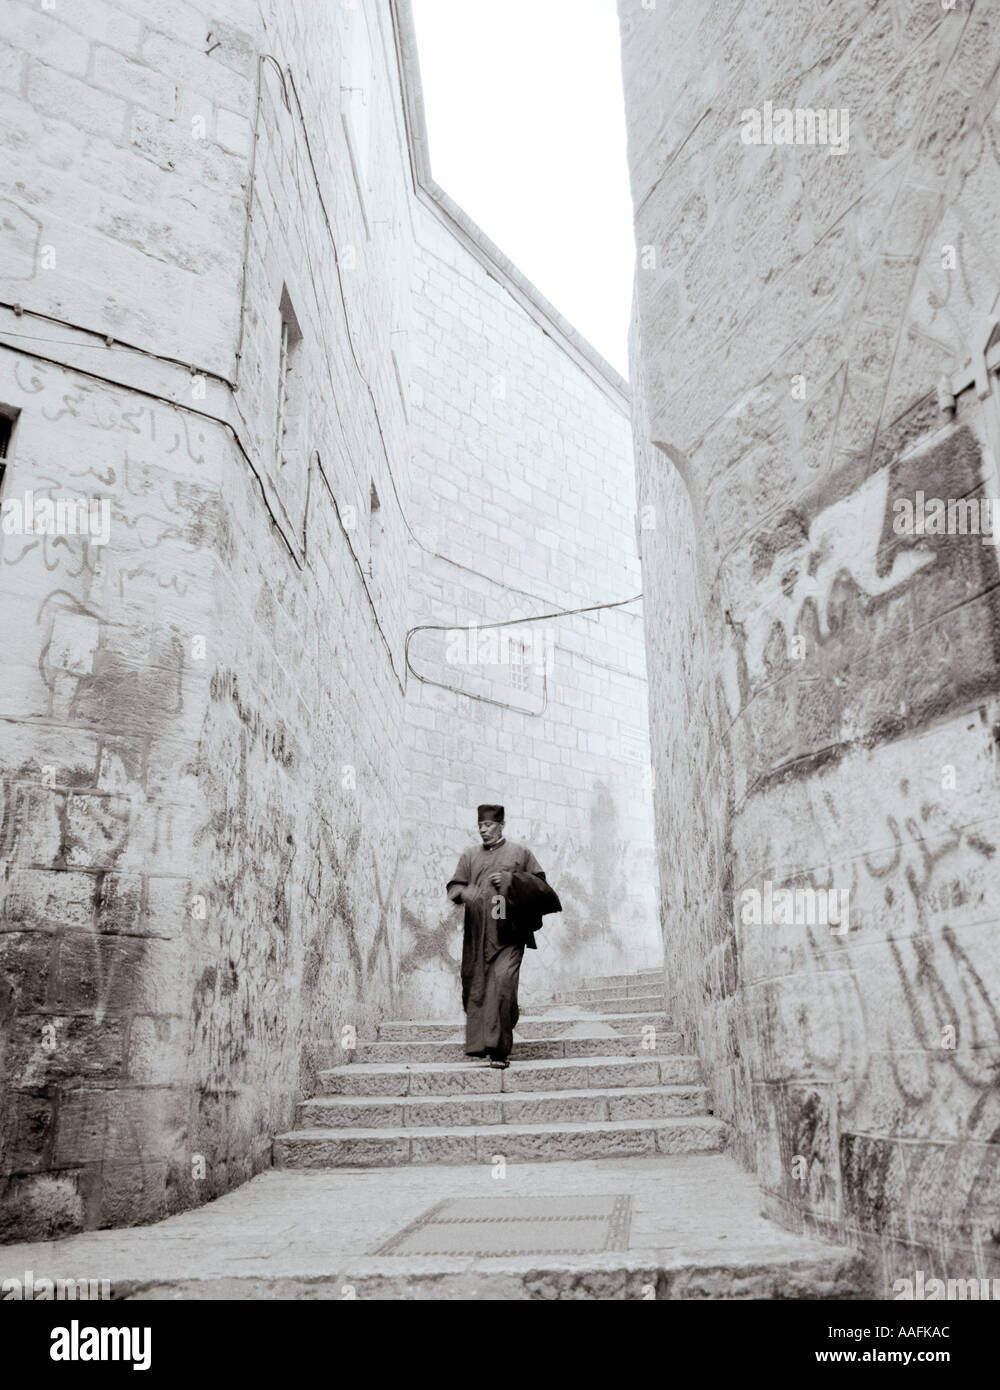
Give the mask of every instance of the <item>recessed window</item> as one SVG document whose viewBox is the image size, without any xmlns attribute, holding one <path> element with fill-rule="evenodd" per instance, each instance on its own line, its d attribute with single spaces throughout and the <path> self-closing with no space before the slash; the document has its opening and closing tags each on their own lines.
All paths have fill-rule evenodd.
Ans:
<svg viewBox="0 0 1000 1390">
<path fill-rule="evenodd" d="M 0 405 L 0 490 L 2 490 L 7 465 L 6 460 L 10 457 L 15 423 L 19 412 L 15 409 Z"/>
<path fill-rule="evenodd" d="M 384 530 L 381 514 L 381 506 L 379 496 L 373 480 L 370 487 L 369 538 L 369 557 L 368 574 L 370 581 L 375 579 L 379 553 L 380 552 Z"/>
<path fill-rule="evenodd" d="M 15 420 L 17 412 L 0 406 L 0 461 L 8 458 Z"/>
<path fill-rule="evenodd" d="M 528 691 L 529 685 L 528 652 L 524 642 L 521 638 L 512 637 L 509 644 L 509 661 L 510 683 L 513 689 L 520 691 Z"/>
<path fill-rule="evenodd" d="M 285 467 L 295 458 L 299 444 L 299 426 L 302 407 L 301 358 L 302 335 L 286 286 L 283 290 L 280 305 L 280 334 L 275 431 L 275 451 L 280 466 Z"/>
</svg>

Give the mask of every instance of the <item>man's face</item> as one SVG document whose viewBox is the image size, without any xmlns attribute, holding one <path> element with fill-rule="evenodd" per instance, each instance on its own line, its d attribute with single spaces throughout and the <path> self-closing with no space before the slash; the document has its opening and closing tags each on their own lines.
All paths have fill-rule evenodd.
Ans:
<svg viewBox="0 0 1000 1390">
<path fill-rule="evenodd" d="M 479 821 L 479 832 L 484 845 L 489 845 L 494 844 L 502 838 L 503 832 L 503 827 L 502 823 L 490 820 Z"/>
</svg>

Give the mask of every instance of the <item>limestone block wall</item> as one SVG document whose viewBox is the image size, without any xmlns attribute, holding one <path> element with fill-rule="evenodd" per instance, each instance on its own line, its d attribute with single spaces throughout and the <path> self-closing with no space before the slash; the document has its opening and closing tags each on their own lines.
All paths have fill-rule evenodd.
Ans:
<svg viewBox="0 0 1000 1390">
<path fill-rule="evenodd" d="M 997 1065 L 1000 1060 L 1000 959 L 997 952 L 997 558 L 980 535 L 900 535 L 892 526 L 901 500 L 996 497 L 1000 413 L 990 321 L 999 309 L 1000 122 L 997 111 L 1000 16 L 996 3 L 712 3 L 666 7 L 619 0 L 639 264 L 633 344 L 639 506 L 652 506 L 656 524 L 642 533 L 657 825 L 669 994 L 683 1023 L 694 1028 L 719 1109 L 732 1123 L 735 1149 L 757 1168 L 769 1214 L 867 1247 L 886 1285 L 917 1268 L 956 1276 L 997 1273 Z M 773 109 L 849 112 L 849 145 L 744 143 L 743 122 L 770 101 Z M 835 932 L 818 918 L 744 920 L 745 892 L 767 888 L 848 892 L 848 930 Z M 953 375 L 954 410 L 939 408 L 937 381 Z"/>
<path fill-rule="evenodd" d="M 257 5 L 239 0 L 160 6 L 140 0 L 53 7 L 15 0 L 3 10 L 0 231 L 0 404 L 13 423 L 2 496 L 89 494 L 111 502 L 111 541 L 102 547 L 81 536 L 2 535 L 5 676 L 0 713 L 3 812 L 0 839 L 1 1232 L 11 1238 L 145 1220 L 216 1195 L 269 1163 L 271 1134 L 287 1126 L 319 1063 L 389 1010 L 397 967 L 406 555 L 399 512 L 386 505 L 377 563 L 371 564 L 370 496 L 392 497 L 388 459 L 406 469 L 406 417 L 391 343 L 408 277 L 399 228 L 410 185 L 399 142 L 399 98 L 385 7 Z M 364 122 L 341 108 L 341 87 L 365 88 Z"/>
<path fill-rule="evenodd" d="M 589 975 L 638 969 L 662 959 L 653 854 L 645 664 L 640 604 L 504 628 L 495 624 L 639 595 L 630 422 L 619 399 L 592 380 L 427 209 L 420 207 L 417 222 L 409 410 L 414 438 L 410 588 L 411 641 L 408 680 L 409 776 L 405 818 L 412 837 L 403 900 L 401 1005 L 411 1015 L 453 1017 L 458 1010 L 462 915 L 443 895 L 461 849 L 476 841 L 476 805 L 485 800 L 506 805 L 508 837 L 530 844 L 560 894 L 565 912 L 549 918 L 522 972 L 522 1004 L 546 998 Z M 501 641 L 514 635 L 528 644 L 520 682 Z"/>
<path fill-rule="evenodd" d="M 512 596 L 532 613 L 638 593 L 627 418 L 415 196 L 392 6 L 384 0 L 342 6 L 219 0 L 210 6 L 115 0 L 49 8 L 13 0 L 0 17 L 0 499 L 83 496 L 109 508 L 107 544 L 82 534 L 41 535 L 5 526 L 0 542 L 5 664 L 0 726 L 0 1239 L 151 1220 L 218 1195 L 260 1169 L 321 1065 L 350 1058 L 353 1042 L 402 1009 L 456 1011 L 458 922 L 443 910 L 443 884 L 485 794 L 507 801 L 513 833 L 533 842 L 568 904 L 539 976 L 551 989 L 589 970 L 657 958 L 641 625 L 633 608 L 560 624 L 542 719 L 426 686 L 406 669 L 408 629 L 513 616 Z M 441 648 L 425 633 L 410 643 L 414 669 L 432 678 Z M 518 699 L 534 710 L 540 686 L 531 671 Z"/>
</svg>

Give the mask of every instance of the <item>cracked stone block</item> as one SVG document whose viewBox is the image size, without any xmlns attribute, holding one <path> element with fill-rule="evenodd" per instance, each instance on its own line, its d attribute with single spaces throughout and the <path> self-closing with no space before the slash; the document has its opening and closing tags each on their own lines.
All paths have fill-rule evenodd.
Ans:
<svg viewBox="0 0 1000 1390">
<path fill-rule="evenodd" d="M 577 1096 L 551 1096 L 523 1099 L 512 1096 L 504 1098 L 504 1121 L 515 1126 L 520 1124 L 598 1121 L 607 1120 L 607 1100 L 599 1094 Z"/>
<path fill-rule="evenodd" d="M 414 1135 L 411 1141 L 411 1163 L 429 1163 L 468 1164 L 477 1162 L 477 1141 L 475 1135 L 471 1133 L 467 1135 L 461 1134 L 444 1134 L 433 1136 Z"/>
<path fill-rule="evenodd" d="M 500 1153 L 509 1161 L 554 1161 L 572 1159 L 612 1157 L 618 1155 L 647 1155 L 656 1152 L 652 1130 L 640 1128 L 632 1129 L 582 1129 L 576 1130 L 541 1131 L 537 1133 L 512 1133 L 496 1140 L 479 1137 L 479 1162 L 490 1162 L 493 1153 Z M 493 1144 L 492 1153 L 486 1153 Z"/>
<path fill-rule="evenodd" d="M 307 1137 L 297 1136 L 293 1139 L 286 1137 L 275 1141 L 275 1163 L 279 1166 L 290 1168 L 345 1166 L 373 1167 L 394 1166 L 410 1162 L 410 1137 L 390 1134 L 383 1138 L 361 1138 L 311 1135 Z"/>
<path fill-rule="evenodd" d="M 454 1072 L 439 1073 L 414 1071 L 410 1076 L 409 1094 L 413 1096 L 463 1092 L 482 1093 L 499 1093 L 503 1088 L 503 1078 L 506 1073 L 483 1066 L 470 1066 Z"/>
<path fill-rule="evenodd" d="M 498 1124 L 503 1122 L 504 1113 L 500 1096 L 481 1099 L 457 1099 L 440 1101 L 424 1100 L 405 1107 L 405 1123 L 412 1126 L 438 1126 Z"/>
<path fill-rule="evenodd" d="M 401 1128 L 405 1122 L 403 1106 L 399 1103 L 385 1102 L 371 1105 L 351 1104 L 347 1102 L 333 1106 L 321 1102 L 303 1102 L 298 1108 L 298 1128 L 305 1129 L 310 1127 L 327 1128 Z"/>
</svg>

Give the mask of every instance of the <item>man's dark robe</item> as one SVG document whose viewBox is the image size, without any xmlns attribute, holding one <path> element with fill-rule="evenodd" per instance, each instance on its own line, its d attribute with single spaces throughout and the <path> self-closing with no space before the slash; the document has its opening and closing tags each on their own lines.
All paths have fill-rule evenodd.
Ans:
<svg viewBox="0 0 1000 1390">
<path fill-rule="evenodd" d="M 517 993 L 520 967 L 525 947 L 535 948 L 534 935 L 507 917 L 505 896 L 488 882 L 493 873 L 505 874 L 505 886 L 510 882 L 507 874 L 532 874 L 544 881 L 544 873 L 529 848 L 504 839 L 492 847 L 477 846 L 464 851 L 446 889 L 468 886 L 479 890 L 477 897 L 465 903 L 464 936 L 461 974 L 463 1006 L 466 1013 L 466 1055 L 503 1060 L 508 1057 L 513 1045 L 513 1031 L 519 1016 Z"/>
</svg>

